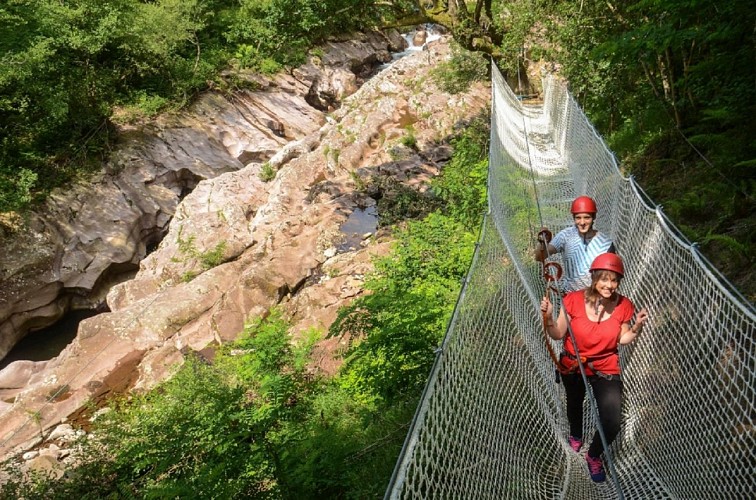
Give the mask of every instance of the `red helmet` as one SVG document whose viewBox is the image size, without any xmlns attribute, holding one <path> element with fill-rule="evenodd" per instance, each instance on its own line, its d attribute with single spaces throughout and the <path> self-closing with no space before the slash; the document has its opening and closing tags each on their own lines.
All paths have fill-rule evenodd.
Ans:
<svg viewBox="0 0 756 500">
<path fill-rule="evenodd" d="M 589 213 L 595 215 L 597 212 L 597 208 L 595 203 L 593 199 L 587 196 L 580 196 L 573 201 L 571 207 L 571 212 L 573 215 L 579 213 Z"/>
<path fill-rule="evenodd" d="M 596 257 L 591 265 L 590 270 L 591 272 L 597 270 L 605 270 L 612 271 L 623 277 L 624 275 L 624 267 L 622 259 L 619 255 L 612 253 L 603 253 Z"/>
</svg>

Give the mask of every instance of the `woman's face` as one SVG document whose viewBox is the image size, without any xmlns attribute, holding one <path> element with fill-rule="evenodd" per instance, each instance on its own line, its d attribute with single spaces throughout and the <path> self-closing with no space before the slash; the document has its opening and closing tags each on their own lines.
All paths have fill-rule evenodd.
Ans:
<svg viewBox="0 0 756 500">
<path fill-rule="evenodd" d="M 591 229 L 594 219 L 592 214 L 586 213 L 578 213 L 573 215 L 574 222 L 580 233 L 582 235 L 586 234 Z"/>
<path fill-rule="evenodd" d="M 614 294 L 618 287 L 620 282 L 619 274 L 611 271 L 601 271 L 596 280 L 594 287 L 597 293 L 603 298 L 608 299 Z"/>
</svg>

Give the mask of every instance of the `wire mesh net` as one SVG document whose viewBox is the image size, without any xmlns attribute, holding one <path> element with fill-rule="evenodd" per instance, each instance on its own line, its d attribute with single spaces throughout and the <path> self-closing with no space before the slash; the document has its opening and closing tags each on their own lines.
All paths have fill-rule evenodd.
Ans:
<svg viewBox="0 0 756 500">
<path fill-rule="evenodd" d="M 395 470 L 385 498 L 654 498 L 749 498 L 756 494 L 756 348 L 756 315 L 754 306 L 729 285 L 648 199 L 632 179 L 623 178 L 612 155 L 563 85 L 549 78 L 544 83 L 544 103 L 538 107 L 520 103 L 494 67 L 489 178 L 489 208 L 478 249 L 453 318 Z M 569 449 L 563 387 L 555 382 L 555 371 L 546 348 L 539 307 L 545 288 L 541 264 L 533 259 L 533 243 L 541 224 L 556 232 L 570 225 L 569 205 L 581 193 L 593 197 L 600 207 L 596 227 L 613 238 L 628 270 L 620 290 L 651 315 L 637 341 L 620 349 L 624 394 L 622 430 L 608 451 L 614 465 L 615 476 L 603 483 L 591 482 L 583 455 Z M 596 426 L 586 398 L 583 436 L 592 436 Z"/>
</svg>

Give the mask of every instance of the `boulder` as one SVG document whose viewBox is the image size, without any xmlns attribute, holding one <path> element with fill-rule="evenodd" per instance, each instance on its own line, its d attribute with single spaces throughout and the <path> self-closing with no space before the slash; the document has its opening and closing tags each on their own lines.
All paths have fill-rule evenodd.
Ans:
<svg viewBox="0 0 756 500">
<path fill-rule="evenodd" d="M 9 364 L 0 371 L 0 391 L 11 389 L 19 389 L 27 386 L 32 376 L 44 369 L 48 362 L 46 361 L 36 361 L 18 360 Z"/>
</svg>

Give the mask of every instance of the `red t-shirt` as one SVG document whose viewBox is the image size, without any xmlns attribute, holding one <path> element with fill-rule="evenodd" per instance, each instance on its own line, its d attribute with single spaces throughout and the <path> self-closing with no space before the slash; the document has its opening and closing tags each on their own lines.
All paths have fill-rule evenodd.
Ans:
<svg viewBox="0 0 756 500">
<path fill-rule="evenodd" d="M 587 317 L 585 306 L 585 294 L 583 290 L 569 293 L 564 297 L 563 303 L 570 320 L 570 325 L 576 341 L 581 356 L 586 357 L 596 370 L 608 374 L 620 374 L 617 346 L 622 323 L 629 322 L 634 314 L 634 305 L 628 298 L 621 295 L 615 308 L 609 318 L 605 317 L 599 322 L 594 322 Z M 572 342 L 567 335 L 564 342 L 564 350 L 574 356 L 575 352 Z M 586 366 L 587 375 L 594 373 Z"/>
</svg>

